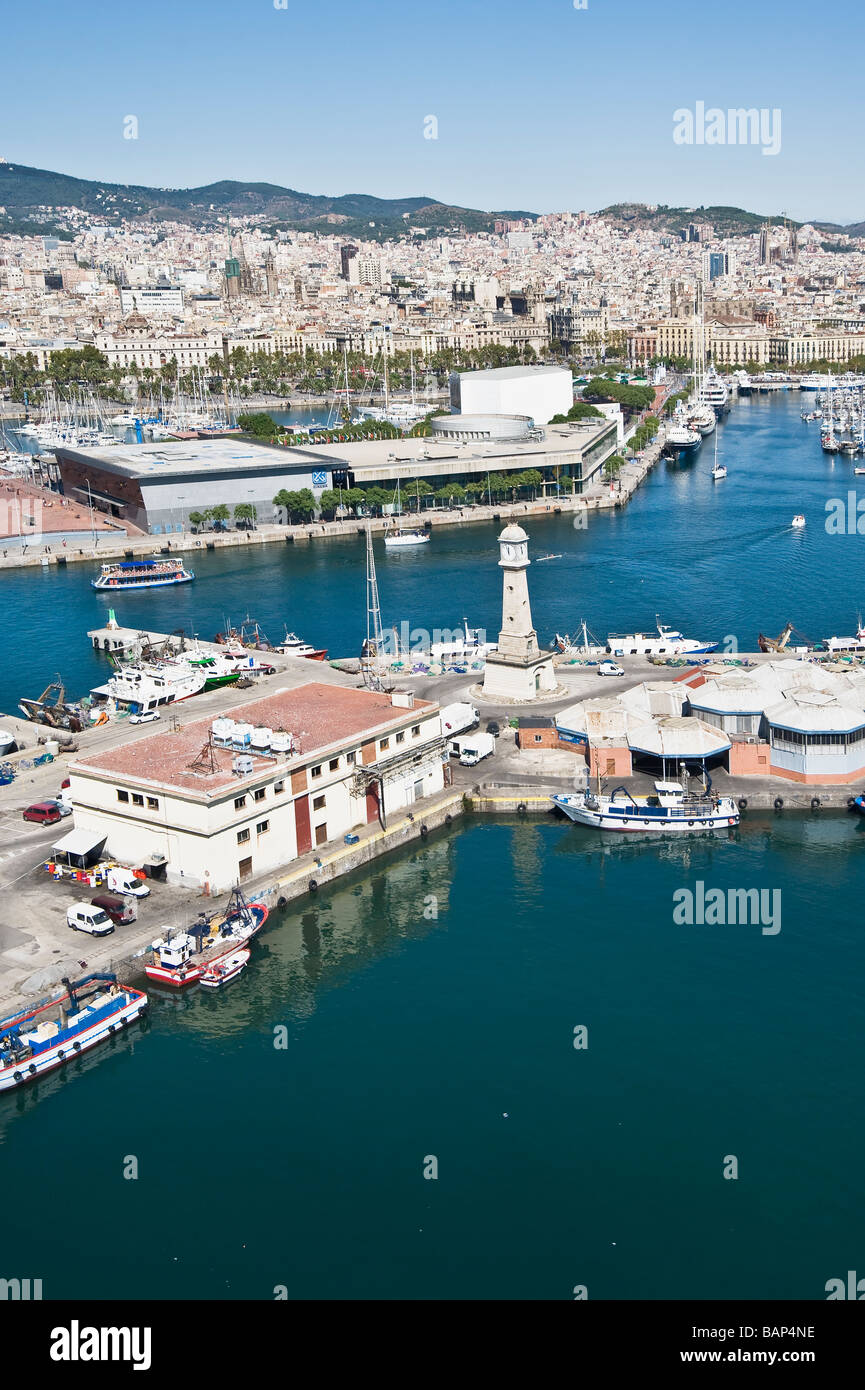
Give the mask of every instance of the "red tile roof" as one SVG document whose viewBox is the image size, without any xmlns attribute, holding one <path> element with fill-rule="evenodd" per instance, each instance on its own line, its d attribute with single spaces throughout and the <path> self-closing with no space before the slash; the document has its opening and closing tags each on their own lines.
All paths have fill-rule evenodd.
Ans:
<svg viewBox="0 0 865 1390">
<path fill-rule="evenodd" d="M 219 712 L 221 716 L 258 726 L 291 731 L 301 750 L 289 759 L 254 757 L 253 781 L 280 764 L 288 771 L 308 764 L 331 748 L 353 748 L 391 727 L 413 722 L 437 708 L 434 702 L 415 699 L 412 709 L 393 705 L 388 694 L 312 682 Z M 102 753 L 81 756 L 70 767 L 71 773 L 91 771 L 133 781 L 213 795 L 230 785 L 249 781 L 232 772 L 234 754 L 228 750 L 213 748 L 214 773 L 208 767 L 193 771 L 189 766 L 207 745 L 215 714 L 190 723 L 177 731 L 158 732 Z"/>
</svg>

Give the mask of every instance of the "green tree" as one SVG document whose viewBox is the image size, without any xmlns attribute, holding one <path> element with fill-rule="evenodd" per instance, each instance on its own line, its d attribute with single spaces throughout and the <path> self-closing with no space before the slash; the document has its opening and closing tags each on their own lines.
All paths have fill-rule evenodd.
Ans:
<svg viewBox="0 0 865 1390">
<path fill-rule="evenodd" d="M 211 519 L 213 522 L 226 523 L 228 522 L 230 515 L 229 507 L 223 503 L 219 503 L 209 509 Z"/>
<path fill-rule="evenodd" d="M 244 433 L 260 438 L 273 438 L 280 432 L 280 428 L 269 414 L 261 412 L 238 413 L 237 424 Z"/>
<path fill-rule="evenodd" d="M 233 513 L 234 517 L 236 523 L 241 522 L 249 523 L 254 528 L 257 514 L 254 504 L 247 502 L 242 502 L 235 505 Z"/>
</svg>

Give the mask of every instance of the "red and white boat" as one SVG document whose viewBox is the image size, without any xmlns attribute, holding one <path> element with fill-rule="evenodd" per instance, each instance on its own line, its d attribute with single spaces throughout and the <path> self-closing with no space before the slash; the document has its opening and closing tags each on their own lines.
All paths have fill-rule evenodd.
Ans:
<svg viewBox="0 0 865 1390">
<path fill-rule="evenodd" d="M 226 912 L 207 918 L 204 914 L 190 932 L 180 932 L 152 943 L 152 959 L 145 967 L 146 976 L 155 982 L 178 988 L 202 982 L 204 973 L 212 966 L 248 941 L 262 929 L 270 912 L 263 902 L 247 902 L 240 889 L 235 889 Z"/>
<path fill-rule="evenodd" d="M 299 656 L 309 659 L 319 661 L 325 660 L 328 654 L 327 649 L 317 649 L 302 640 L 294 633 L 287 630 L 281 643 L 276 648 L 279 653 Z"/>
<path fill-rule="evenodd" d="M 200 981 L 203 987 L 218 988 L 234 979 L 242 972 L 249 960 L 251 953 L 248 948 L 241 948 L 232 951 L 212 961 L 201 974 Z"/>
</svg>

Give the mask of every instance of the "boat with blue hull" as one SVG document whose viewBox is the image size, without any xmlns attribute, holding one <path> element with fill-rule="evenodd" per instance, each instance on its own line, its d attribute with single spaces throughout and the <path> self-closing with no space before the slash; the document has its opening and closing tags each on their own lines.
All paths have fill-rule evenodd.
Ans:
<svg viewBox="0 0 865 1390">
<path fill-rule="evenodd" d="M 148 998 L 145 992 L 120 985 L 113 974 L 93 973 L 74 983 L 64 978 L 65 993 L 0 1019 L 0 1091 L 10 1090 L 26 1084 L 63 1065 L 133 1023 L 148 1008 Z"/>
<path fill-rule="evenodd" d="M 102 565 L 100 575 L 90 583 L 94 589 L 113 592 L 145 588 L 162 587 L 190 582 L 195 578 L 193 571 L 187 570 L 181 561 L 144 559 Z"/>
</svg>

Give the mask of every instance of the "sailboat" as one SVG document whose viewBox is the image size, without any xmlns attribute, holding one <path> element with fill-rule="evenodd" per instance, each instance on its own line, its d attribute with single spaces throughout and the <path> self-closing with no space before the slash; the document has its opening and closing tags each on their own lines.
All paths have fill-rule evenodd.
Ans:
<svg viewBox="0 0 865 1390">
<path fill-rule="evenodd" d="M 384 542 L 386 548 L 402 548 L 429 543 L 430 537 L 428 533 L 417 530 L 404 531 L 398 527 L 385 535 Z M 401 513 L 401 499 L 399 478 L 397 480 L 395 499 L 397 515 Z"/>
<path fill-rule="evenodd" d="M 727 476 L 727 470 L 726 466 L 718 463 L 717 446 L 717 433 L 715 439 L 714 464 L 711 475 L 714 481 L 721 480 Z"/>
</svg>

